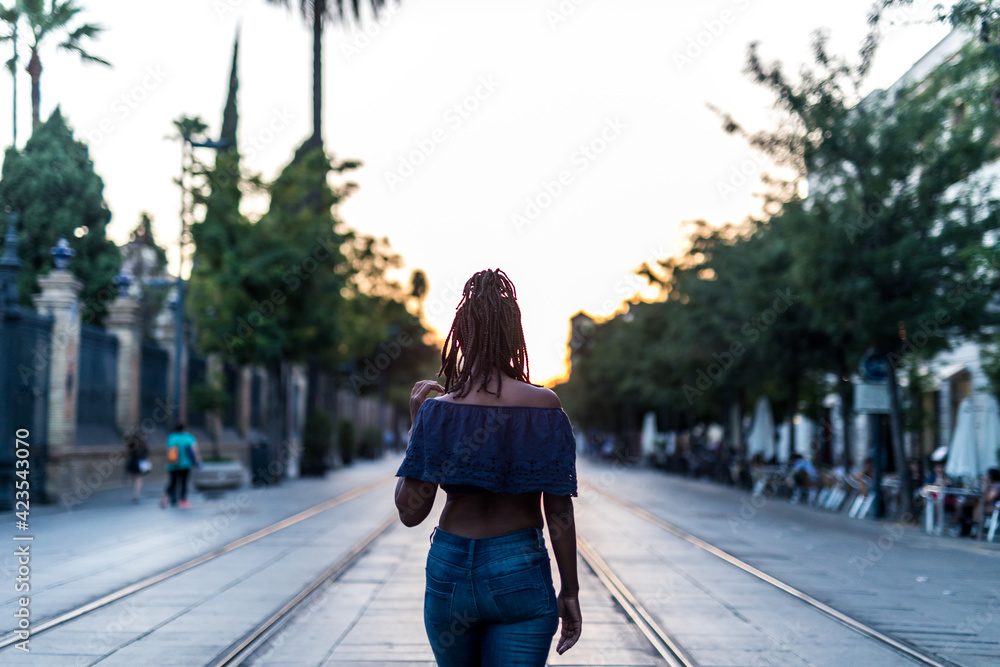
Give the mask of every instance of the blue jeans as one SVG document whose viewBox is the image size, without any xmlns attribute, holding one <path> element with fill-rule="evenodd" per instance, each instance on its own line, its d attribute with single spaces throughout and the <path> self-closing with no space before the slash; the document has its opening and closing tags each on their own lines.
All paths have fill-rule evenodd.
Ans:
<svg viewBox="0 0 1000 667">
<path fill-rule="evenodd" d="M 544 667 L 558 623 L 558 611 L 548 555 L 541 529 L 533 528 L 488 538 L 466 538 L 435 528 L 427 561 L 424 606 L 425 629 L 439 667 Z"/>
</svg>

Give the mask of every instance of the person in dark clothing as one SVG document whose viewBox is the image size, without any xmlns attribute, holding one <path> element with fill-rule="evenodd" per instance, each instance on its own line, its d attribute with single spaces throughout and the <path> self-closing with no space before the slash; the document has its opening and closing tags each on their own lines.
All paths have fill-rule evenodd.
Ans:
<svg viewBox="0 0 1000 667">
<path fill-rule="evenodd" d="M 419 525 L 430 513 L 439 485 L 448 496 L 431 540 L 426 569 L 424 623 L 438 666 L 520 667 L 545 665 L 553 635 L 562 620 L 562 631 L 556 649 L 560 655 L 577 643 L 583 626 L 578 598 L 577 554 L 572 496 L 576 495 L 575 441 L 569 421 L 555 392 L 529 382 L 527 356 L 514 286 L 500 269 L 478 272 L 467 283 L 441 357 L 444 385 L 428 380 L 415 383 L 409 405 L 413 424 L 405 459 L 399 469 L 395 500 L 401 521 L 408 527 Z M 562 592 L 555 596 L 543 530 L 546 524 L 560 575 Z"/>
<path fill-rule="evenodd" d="M 141 431 L 131 431 L 125 436 L 127 458 L 126 463 L 126 471 L 131 476 L 132 494 L 132 502 L 137 504 L 140 500 L 141 489 L 144 476 L 150 471 L 151 467 L 148 458 L 148 451 L 145 438 Z"/>
</svg>

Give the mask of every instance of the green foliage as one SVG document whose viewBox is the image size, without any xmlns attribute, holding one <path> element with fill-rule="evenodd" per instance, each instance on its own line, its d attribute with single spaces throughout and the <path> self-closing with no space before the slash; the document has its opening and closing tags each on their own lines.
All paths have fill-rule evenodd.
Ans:
<svg viewBox="0 0 1000 667">
<path fill-rule="evenodd" d="M 116 245 L 105 237 L 105 229 L 112 216 L 103 197 L 103 181 L 95 172 L 86 145 L 74 139 L 58 108 L 46 122 L 38 127 L 21 151 L 11 148 L 7 149 L 0 181 L 0 202 L 19 214 L 19 254 L 23 263 L 19 279 L 19 292 L 22 305 L 31 305 L 31 296 L 39 291 L 37 278 L 54 269 L 50 249 L 62 238 L 66 238 L 76 253 L 68 268 L 83 284 L 81 295 L 83 321 L 89 323 L 100 323 L 106 312 L 106 304 L 118 296 L 113 281 L 121 267 L 121 255 Z M 0 236 L 7 230 L 6 216 L 0 215 Z"/>
<path fill-rule="evenodd" d="M 226 391 L 212 384 L 206 383 L 201 383 L 191 387 L 189 391 L 190 392 L 189 399 L 193 408 L 197 411 L 215 413 L 222 411 L 228 405 L 230 398 Z"/>
<path fill-rule="evenodd" d="M 254 224 L 238 214 L 239 190 L 238 157 L 234 151 L 219 153 L 214 171 L 208 173 L 209 185 L 201 200 L 206 204 L 206 221 L 194 226 L 193 233 L 198 248 L 197 267 L 191 283 L 190 313 L 199 325 L 199 342 L 204 351 L 218 351 L 239 363 L 277 364 L 282 361 L 302 361 L 336 348 L 341 326 L 344 278 L 340 273 L 342 235 L 335 230 L 339 223 L 332 210 L 348 192 L 351 186 L 333 188 L 327 181 L 331 172 L 341 172 L 353 167 L 353 163 L 331 163 L 322 149 L 301 152 L 270 186 L 271 204 L 269 212 Z"/>
<path fill-rule="evenodd" d="M 376 459 L 382 456 L 383 450 L 383 445 L 381 433 L 377 428 L 373 427 L 364 428 L 359 444 L 359 449 L 358 453 L 361 458 L 368 459 Z"/>
<path fill-rule="evenodd" d="M 333 433 L 333 423 L 328 413 L 324 410 L 313 408 L 307 413 L 303 436 L 303 452 L 301 466 L 302 475 L 317 476 L 323 476 L 328 469 Z"/>
<path fill-rule="evenodd" d="M 1000 337 L 994 336 L 992 344 L 984 346 L 980 352 L 980 359 L 983 371 L 989 384 L 988 390 L 996 397 L 1000 400 Z"/>
<path fill-rule="evenodd" d="M 779 63 L 765 64 L 756 45 L 749 47 L 747 70 L 752 80 L 770 90 L 785 118 L 776 131 L 747 133 L 735 118 L 722 113 L 725 130 L 739 135 L 792 174 L 788 179 L 768 178 L 767 219 L 716 228 L 703 221 L 692 223 L 687 251 L 637 272 L 662 288 L 662 302 L 630 305 L 626 312 L 597 325 L 575 351 L 571 379 L 560 391 L 568 411 L 591 425 L 612 428 L 638 422 L 644 410 L 655 409 L 672 429 L 703 419 L 721 420 L 729 403 L 749 405 L 762 394 L 777 402 L 775 416 L 801 406 L 816 416 L 827 372 L 848 378 L 860 357 L 870 348 L 888 355 L 894 366 L 909 368 L 945 349 L 957 338 L 976 339 L 997 324 L 997 313 L 986 308 L 999 286 L 995 230 L 1000 222 L 1000 205 L 979 170 L 999 158 L 1000 119 L 992 97 L 1000 79 L 991 51 L 975 44 L 914 85 L 879 91 L 862 100 L 860 93 L 880 36 L 873 31 L 854 65 L 827 52 L 825 35 L 817 35 L 813 47 L 814 64 L 793 81 Z"/>
<path fill-rule="evenodd" d="M 345 466 L 353 461 L 356 453 L 357 447 L 354 423 L 350 419 L 342 418 L 338 424 L 338 436 L 337 440 L 340 457 Z"/>
</svg>

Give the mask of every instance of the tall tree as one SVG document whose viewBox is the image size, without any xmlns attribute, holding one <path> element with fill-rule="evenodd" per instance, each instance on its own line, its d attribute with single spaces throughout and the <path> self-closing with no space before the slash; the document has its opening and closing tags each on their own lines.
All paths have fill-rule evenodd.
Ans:
<svg viewBox="0 0 1000 667">
<path fill-rule="evenodd" d="M 29 27 L 30 58 L 26 69 L 31 78 L 32 120 L 34 129 L 40 122 L 40 81 L 42 70 L 42 65 L 39 52 L 42 45 L 50 35 L 66 33 L 62 42 L 58 43 L 58 48 L 78 54 L 83 62 L 92 62 L 110 67 L 110 63 L 86 51 L 84 47 L 85 40 L 94 39 L 104 28 L 88 23 L 72 26 L 82 10 L 74 0 L 53 0 L 46 6 L 45 0 L 17 0 Z"/>
<path fill-rule="evenodd" d="M 322 147 L 322 40 L 326 21 L 334 20 L 344 21 L 347 16 L 345 9 L 345 0 L 299 0 L 299 7 L 302 15 L 311 27 L 313 50 L 312 57 L 313 61 L 312 70 L 313 77 L 312 86 L 313 108 L 313 134 L 304 146 L 311 148 Z M 360 21 L 361 0 L 351 0 L 351 10 L 355 19 Z M 368 0 L 376 15 L 385 5 L 387 0 Z M 270 3 L 290 8 L 292 4 L 291 0 L 266 0 Z"/>
<path fill-rule="evenodd" d="M 19 252 L 24 263 L 19 280 L 21 304 L 30 306 L 32 294 L 38 291 L 37 276 L 47 273 L 53 267 L 50 249 L 62 238 L 66 238 L 76 253 L 68 267 L 83 283 L 81 297 L 83 321 L 90 323 L 101 320 L 106 312 L 106 303 L 114 298 L 113 281 L 121 266 L 121 255 L 117 246 L 106 237 L 105 230 L 112 216 L 103 197 L 103 180 L 95 173 L 86 144 L 75 140 L 58 107 L 46 122 L 38 127 L 21 151 L 9 147 L 5 156 L 0 184 L 0 201 L 22 215 L 19 230 Z M 7 220 L 2 219 L 0 225 L 5 231 Z"/>
<path fill-rule="evenodd" d="M 17 146 L 17 85 L 18 47 L 18 24 L 20 20 L 20 9 L 18 0 L 14 0 L 13 4 L 9 8 L 0 4 L 0 20 L 5 26 L 5 31 L 0 37 L 0 44 L 10 43 L 12 47 L 12 57 L 5 63 L 12 76 L 12 146 Z"/>
<path fill-rule="evenodd" d="M 803 297 L 825 321 L 827 330 L 845 329 L 860 347 L 888 357 L 893 454 L 904 473 L 900 475 L 901 510 L 909 511 L 912 498 L 905 466 L 897 372 L 901 361 L 946 349 L 957 336 L 978 336 L 991 319 L 985 307 L 997 287 L 997 272 L 979 261 L 989 233 L 1000 223 L 1000 207 L 979 169 L 1000 157 L 996 140 L 1000 127 L 992 92 L 1000 80 L 992 54 L 975 44 L 968 45 L 955 60 L 941 66 L 923 79 L 861 97 L 862 89 L 878 43 L 877 27 L 871 32 L 855 65 L 829 52 L 824 34 L 814 38 L 812 67 L 804 69 L 798 82 L 789 79 L 780 63 L 763 63 L 757 45 L 750 46 L 746 70 L 752 80 L 771 91 L 790 121 L 775 132 L 746 133 L 732 117 L 724 119 L 727 129 L 741 134 L 783 166 L 791 168 L 809 190 L 803 221 L 816 223 L 795 253 L 795 271 L 805 276 L 830 267 L 838 270 L 811 281 L 817 289 L 804 291 Z M 836 265 L 816 260 L 837 257 Z"/>
</svg>

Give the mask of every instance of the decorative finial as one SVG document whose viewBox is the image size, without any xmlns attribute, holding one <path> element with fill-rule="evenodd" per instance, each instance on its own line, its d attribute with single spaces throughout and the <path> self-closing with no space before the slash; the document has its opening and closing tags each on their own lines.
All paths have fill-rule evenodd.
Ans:
<svg viewBox="0 0 1000 667">
<path fill-rule="evenodd" d="M 120 273 L 115 277 L 113 281 L 116 287 L 118 288 L 120 296 L 127 296 L 130 288 L 134 281 L 130 274 L 123 268 Z"/>
<path fill-rule="evenodd" d="M 54 261 L 56 271 L 64 271 L 67 269 L 70 259 L 75 255 L 75 251 L 69 245 L 68 241 L 63 236 L 50 251 Z"/>
</svg>

